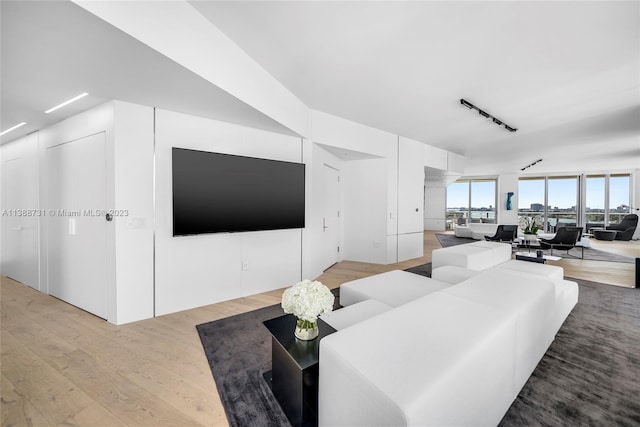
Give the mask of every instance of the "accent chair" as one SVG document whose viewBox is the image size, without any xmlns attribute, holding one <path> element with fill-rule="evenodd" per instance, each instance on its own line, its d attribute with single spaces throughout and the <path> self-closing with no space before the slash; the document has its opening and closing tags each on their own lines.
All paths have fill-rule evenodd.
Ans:
<svg viewBox="0 0 640 427">
<path fill-rule="evenodd" d="M 566 250 L 568 255 L 569 250 L 577 246 L 577 243 L 582 233 L 582 227 L 576 227 L 566 226 L 564 227 L 560 227 L 554 237 L 550 239 L 540 238 L 539 241 L 542 249 L 550 249 L 552 256 L 553 254 L 553 249 Z M 584 246 L 579 246 L 582 250 L 582 258 L 584 258 Z"/>
<path fill-rule="evenodd" d="M 620 223 L 612 225 L 606 227 L 606 230 L 612 230 L 617 231 L 615 236 L 615 240 L 630 241 L 637 227 L 638 221 L 638 214 L 630 214 L 623 217 Z"/>
<path fill-rule="evenodd" d="M 485 240 L 488 241 L 509 242 L 513 242 L 517 235 L 518 225 L 498 225 L 496 232 L 493 236 L 485 235 Z"/>
</svg>

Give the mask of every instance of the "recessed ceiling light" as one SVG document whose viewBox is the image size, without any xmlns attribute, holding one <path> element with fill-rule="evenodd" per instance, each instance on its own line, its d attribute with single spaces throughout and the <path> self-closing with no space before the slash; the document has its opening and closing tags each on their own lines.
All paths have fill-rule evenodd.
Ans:
<svg viewBox="0 0 640 427">
<path fill-rule="evenodd" d="M 84 97 L 88 95 L 89 94 L 85 92 L 56 106 L 44 112 L 48 114 L 52 112 L 67 105 Z"/>
<path fill-rule="evenodd" d="M 0 137 L 1 136 L 18 128 L 26 124 L 26 122 L 22 122 L 0 133 Z"/>
</svg>

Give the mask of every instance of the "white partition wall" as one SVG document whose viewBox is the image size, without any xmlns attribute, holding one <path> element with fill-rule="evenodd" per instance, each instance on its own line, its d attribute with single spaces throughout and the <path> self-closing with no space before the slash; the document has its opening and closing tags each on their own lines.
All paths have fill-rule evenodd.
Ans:
<svg viewBox="0 0 640 427">
<path fill-rule="evenodd" d="M 400 137 L 399 142 L 398 181 L 398 261 L 419 257 L 423 255 L 424 205 L 424 164 L 423 159 L 425 147 L 423 143 Z"/>
<path fill-rule="evenodd" d="M 387 246 L 386 231 L 387 222 L 385 216 L 387 208 L 387 159 L 367 159 L 347 162 L 344 163 L 344 241 L 344 258 L 349 260 L 384 264 L 387 260 Z"/>
<path fill-rule="evenodd" d="M 301 280 L 302 260 L 302 230 L 297 229 L 236 233 L 220 233 L 173 237 L 172 208 L 172 173 L 171 148 L 176 147 L 302 163 L 303 149 L 301 138 L 277 134 L 162 110 L 156 110 L 156 168 L 155 293 L 156 315 L 168 313 L 288 286 Z"/>
</svg>

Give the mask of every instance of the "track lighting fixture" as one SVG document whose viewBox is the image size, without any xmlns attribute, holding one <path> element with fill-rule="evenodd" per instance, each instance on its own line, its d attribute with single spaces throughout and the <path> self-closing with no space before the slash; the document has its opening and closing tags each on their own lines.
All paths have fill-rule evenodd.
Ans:
<svg viewBox="0 0 640 427">
<path fill-rule="evenodd" d="M 542 161 L 544 159 L 539 159 L 526 166 L 522 168 L 521 167 L 521 171 L 525 171 L 524 170 L 533 166 Z"/>
<path fill-rule="evenodd" d="M 499 119 L 491 115 L 485 111 L 477 107 L 464 99 L 460 99 L 460 103 L 464 106 L 468 108 L 477 110 L 479 114 L 486 118 L 490 118 L 493 122 L 499 126 L 504 125 L 505 129 L 506 129 L 510 132 L 516 132 L 518 129 L 510 126 L 503 122 Z"/>
</svg>

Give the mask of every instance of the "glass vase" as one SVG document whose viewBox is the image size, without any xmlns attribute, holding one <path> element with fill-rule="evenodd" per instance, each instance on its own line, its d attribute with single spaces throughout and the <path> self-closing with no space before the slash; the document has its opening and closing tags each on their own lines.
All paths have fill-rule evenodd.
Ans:
<svg viewBox="0 0 640 427">
<path fill-rule="evenodd" d="M 318 329 L 317 322 L 312 322 L 308 321 L 298 318 L 296 324 L 296 328 L 294 333 L 295 337 L 301 340 L 312 340 L 316 338 L 319 333 Z"/>
</svg>

